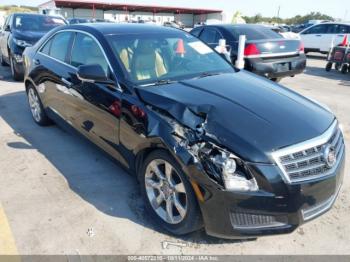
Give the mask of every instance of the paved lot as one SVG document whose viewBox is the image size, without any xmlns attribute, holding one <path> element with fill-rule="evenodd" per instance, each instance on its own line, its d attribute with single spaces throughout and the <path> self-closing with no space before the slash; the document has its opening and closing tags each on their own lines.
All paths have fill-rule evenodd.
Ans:
<svg viewBox="0 0 350 262">
<path fill-rule="evenodd" d="M 113 163 L 94 147 L 81 138 L 67 133 L 57 127 L 39 128 L 31 119 L 22 83 L 15 83 L 10 80 L 8 68 L 0 67 L 0 254 L 13 254 L 17 252 L 21 254 L 346 254 L 350 254 L 350 185 L 349 170 L 350 161 L 348 153 L 345 181 L 339 197 L 333 209 L 325 215 L 301 227 L 293 233 L 288 235 L 260 238 L 255 241 L 227 241 L 208 237 L 203 231 L 181 238 L 174 238 L 163 232 L 145 215 L 135 180 Z M 326 73 L 323 68 L 326 62 L 320 58 L 314 57 L 309 60 L 306 74 L 283 80 L 283 84 L 294 90 L 328 105 L 337 115 L 344 127 L 347 147 L 350 148 L 350 75 L 344 76 L 339 73 Z M 164 241 L 179 243 L 183 246 L 164 246 Z"/>
</svg>

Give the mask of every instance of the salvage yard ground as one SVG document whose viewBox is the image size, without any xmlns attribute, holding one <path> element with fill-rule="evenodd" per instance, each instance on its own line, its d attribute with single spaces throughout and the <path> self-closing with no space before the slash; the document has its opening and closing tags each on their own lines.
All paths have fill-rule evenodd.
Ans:
<svg viewBox="0 0 350 262">
<path fill-rule="evenodd" d="M 143 205 L 135 179 L 127 174 L 87 141 L 64 131 L 56 126 L 41 128 L 32 121 L 25 94 L 23 84 L 11 81 L 9 67 L 0 67 L 0 254 L 99 254 L 221 254 L 350 254 L 350 161 L 348 153 L 345 180 L 339 196 L 332 210 L 323 216 L 302 226 L 292 234 L 260 238 L 255 241 L 239 241 L 215 239 L 200 232 L 180 238 L 175 238 L 167 234 L 151 221 L 144 212 Z M 308 66 L 305 74 L 283 80 L 281 84 L 306 96 L 317 100 L 329 106 L 337 116 L 344 128 L 347 148 L 350 148 L 350 75 L 343 75 L 337 72 L 325 72 L 324 67 L 326 62 L 323 57 L 314 56 L 308 60 Z"/>
</svg>

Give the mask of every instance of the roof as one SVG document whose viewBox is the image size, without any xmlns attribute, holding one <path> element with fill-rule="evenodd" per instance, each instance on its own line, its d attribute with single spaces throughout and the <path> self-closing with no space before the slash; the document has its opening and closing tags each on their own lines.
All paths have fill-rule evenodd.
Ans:
<svg viewBox="0 0 350 262">
<path fill-rule="evenodd" d="M 153 5 L 141 5 L 121 3 L 108 2 L 104 2 L 89 0 L 51 0 L 38 6 L 41 7 L 45 5 L 45 4 L 54 2 L 57 8 L 61 8 L 65 7 L 66 8 L 92 8 L 106 10 L 120 10 L 132 12 L 137 11 L 159 13 L 165 13 L 170 12 L 168 13 L 189 14 L 203 14 L 220 13 L 224 12 L 222 10 L 212 9 L 202 9 L 182 7 L 159 6 Z"/>
<path fill-rule="evenodd" d="M 70 25 L 65 28 L 75 29 L 79 30 L 79 29 L 84 31 L 89 29 L 93 29 L 98 31 L 104 35 L 125 34 L 142 34 L 146 33 L 149 34 L 155 33 L 159 34 L 160 33 L 183 32 L 185 35 L 187 32 L 174 28 L 161 26 L 146 24 L 131 24 L 127 23 L 123 24 L 111 23 L 90 23 L 86 24 L 82 24 Z"/>
</svg>

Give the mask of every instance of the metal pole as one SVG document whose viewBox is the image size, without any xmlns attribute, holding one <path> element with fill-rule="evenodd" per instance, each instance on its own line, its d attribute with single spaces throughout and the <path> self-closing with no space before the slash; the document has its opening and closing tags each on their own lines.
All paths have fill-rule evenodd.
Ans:
<svg viewBox="0 0 350 262">
<path fill-rule="evenodd" d="M 237 59 L 235 63 L 236 68 L 240 69 L 244 69 L 245 64 L 244 57 L 245 44 L 246 40 L 246 36 L 244 35 L 240 35 L 239 38 L 238 52 Z"/>
</svg>

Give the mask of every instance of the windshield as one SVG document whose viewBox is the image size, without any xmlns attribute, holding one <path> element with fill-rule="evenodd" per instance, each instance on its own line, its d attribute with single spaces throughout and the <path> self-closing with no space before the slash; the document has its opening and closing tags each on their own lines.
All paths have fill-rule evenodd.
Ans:
<svg viewBox="0 0 350 262">
<path fill-rule="evenodd" d="M 181 32 L 165 33 L 156 34 L 152 33 L 123 35 L 112 35 L 106 36 L 109 42 L 115 55 L 121 62 L 127 74 L 130 81 L 139 85 L 154 84 L 169 81 L 176 81 L 220 73 L 227 73 L 234 72 L 233 67 L 228 62 L 206 45 L 199 40 L 188 33 Z"/>
<path fill-rule="evenodd" d="M 14 19 L 14 27 L 16 30 L 25 31 L 34 31 L 45 32 L 49 31 L 55 27 L 62 25 L 65 25 L 65 21 L 63 19 L 55 17 L 46 16 L 24 15 L 16 15 Z"/>
</svg>

